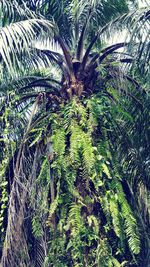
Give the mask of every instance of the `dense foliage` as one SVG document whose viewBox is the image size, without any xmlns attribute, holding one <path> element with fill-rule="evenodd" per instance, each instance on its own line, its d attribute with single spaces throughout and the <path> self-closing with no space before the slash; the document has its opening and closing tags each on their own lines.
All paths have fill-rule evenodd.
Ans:
<svg viewBox="0 0 150 267">
<path fill-rule="evenodd" d="M 44 266 L 101 267 L 148 266 L 150 260 L 149 255 L 149 213 L 149 153 L 150 149 L 149 134 L 149 60 L 150 56 L 149 45 L 149 26 L 150 10 L 147 4 L 145 8 L 137 9 L 137 2 L 120 0 L 114 1 L 83 0 L 57 1 L 52 0 L 38 1 L 12 1 L 2 0 L 0 4 L 1 23 L 0 34 L 0 135 L 0 232 L 0 243 L 1 263 L 3 267 Z M 127 40 L 107 46 L 109 37 L 125 29 L 128 36 Z"/>
</svg>

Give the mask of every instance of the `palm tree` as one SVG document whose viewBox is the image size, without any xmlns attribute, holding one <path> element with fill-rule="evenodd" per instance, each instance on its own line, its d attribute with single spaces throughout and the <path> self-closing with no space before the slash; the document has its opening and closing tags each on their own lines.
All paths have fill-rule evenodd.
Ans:
<svg viewBox="0 0 150 267">
<path fill-rule="evenodd" d="M 148 184 L 147 171 L 140 169 L 144 158 L 146 163 L 148 155 L 144 154 L 141 160 L 138 154 L 141 148 L 141 143 L 137 144 L 133 141 L 138 132 L 134 133 L 134 127 L 139 127 L 138 119 L 143 114 L 141 121 L 144 127 L 145 137 L 147 143 L 147 132 L 145 122 L 148 109 L 146 89 L 142 89 L 137 78 L 144 74 L 143 85 L 148 77 L 149 43 L 148 37 L 149 27 L 149 7 L 137 11 L 133 10 L 128 13 L 128 6 L 126 1 L 59 1 L 59 6 L 57 1 L 15 1 L 11 3 L 3 0 L 1 5 L 2 9 L 2 27 L 0 31 L 1 91 L 1 140 L 3 145 L 1 160 L 1 211 L 0 224 L 4 239 L 2 257 L 2 266 L 124 266 L 129 263 L 133 266 L 139 263 L 145 250 L 140 250 L 143 240 L 140 236 L 140 231 L 148 232 L 144 218 L 139 216 L 138 191 L 133 191 L 137 185 L 144 184 L 144 190 L 148 190 Z M 130 25 L 129 42 L 124 41 L 105 47 L 109 32 Z M 139 180 L 136 185 L 134 171 L 136 165 Z M 137 162 L 134 158 L 133 149 L 136 149 Z M 150 240 L 146 239 L 144 248 Z M 137 192 L 135 199 L 133 192 Z"/>
</svg>

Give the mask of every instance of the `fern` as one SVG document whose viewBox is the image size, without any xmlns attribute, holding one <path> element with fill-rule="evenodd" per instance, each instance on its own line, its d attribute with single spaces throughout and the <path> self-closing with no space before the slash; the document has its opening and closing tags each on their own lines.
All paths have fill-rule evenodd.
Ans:
<svg viewBox="0 0 150 267">
<path fill-rule="evenodd" d="M 41 237 L 43 235 L 42 226 L 41 228 L 41 223 L 39 222 L 39 218 L 37 217 L 33 217 L 32 222 L 32 229 L 33 235 L 37 238 Z"/>
<path fill-rule="evenodd" d="M 98 267 L 122 267 L 126 265 L 127 261 L 123 261 L 121 264 L 112 254 L 112 251 L 108 243 L 108 241 L 105 237 L 105 239 L 101 239 L 99 242 L 98 248 L 97 249 L 98 263 Z"/>
<path fill-rule="evenodd" d="M 89 174 L 90 175 L 95 163 L 95 160 L 94 149 L 92 145 L 92 141 L 88 134 L 83 134 L 82 139 L 82 143 L 83 157 L 84 163 L 87 170 Z"/>
<path fill-rule="evenodd" d="M 123 229 L 120 229 L 120 218 L 121 220 L 120 216 L 119 207 L 116 199 L 117 195 L 112 195 L 110 198 L 109 202 L 110 208 L 110 212 L 112 217 L 112 221 L 113 227 L 115 232 L 118 237 L 121 237 L 121 230 Z"/>
<path fill-rule="evenodd" d="M 53 143 L 53 147 L 54 153 L 55 153 L 57 157 L 63 156 L 65 152 L 65 146 L 66 148 L 65 139 L 65 133 L 64 129 L 59 127 L 58 129 L 54 131 L 52 136 L 51 139 Z"/>
<path fill-rule="evenodd" d="M 108 166 L 104 163 L 103 162 L 101 166 L 102 166 L 103 173 L 104 172 L 109 179 L 111 179 L 110 170 L 109 172 Z"/>
<path fill-rule="evenodd" d="M 70 207 L 68 221 L 69 226 L 70 224 L 71 232 L 72 236 L 74 236 L 78 235 L 82 227 L 82 222 L 83 224 L 81 216 L 81 204 L 73 203 L 72 203 Z"/>
<path fill-rule="evenodd" d="M 80 161 L 80 156 L 79 151 L 80 153 L 82 142 L 82 132 L 80 128 L 77 124 L 77 123 L 73 121 L 71 124 L 71 129 L 70 146 L 70 158 L 73 164 L 74 163 L 79 165 Z"/>
<path fill-rule="evenodd" d="M 91 215 L 87 217 L 88 223 L 90 227 L 93 227 L 95 234 L 98 235 L 99 233 L 99 223 L 97 219 L 94 215 Z"/>
<path fill-rule="evenodd" d="M 106 239 L 101 239 L 98 246 L 97 251 L 97 259 L 98 267 L 110 267 L 112 266 L 111 261 L 112 257 L 111 255 L 112 253 L 110 247 L 109 247 Z"/>
</svg>

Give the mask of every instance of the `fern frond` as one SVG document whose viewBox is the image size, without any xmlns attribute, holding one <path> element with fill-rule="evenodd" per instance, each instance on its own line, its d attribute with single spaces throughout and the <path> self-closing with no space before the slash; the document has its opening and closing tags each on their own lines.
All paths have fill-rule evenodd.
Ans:
<svg viewBox="0 0 150 267">
<path fill-rule="evenodd" d="M 91 215 L 87 217 L 88 223 L 90 227 L 92 226 L 94 230 L 97 235 L 99 234 L 99 224 L 98 219 L 93 215 Z"/>
<path fill-rule="evenodd" d="M 81 210 L 81 204 L 76 203 L 72 203 L 70 207 L 69 213 L 68 222 L 71 228 L 71 232 L 73 236 L 76 236 L 78 233 L 79 235 L 79 233 L 82 228 Z"/>
<path fill-rule="evenodd" d="M 65 136 L 65 132 L 63 128 L 60 128 L 55 131 L 54 132 L 51 138 L 51 139 L 53 143 L 53 147 L 54 153 L 57 154 L 55 155 L 59 157 L 64 155 L 66 146 L 65 141 L 66 143 Z"/>
<path fill-rule="evenodd" d="M 33 236 L 34 234 L 35 238 L 38 238 L 42 236 L 43 235 L 42 226 L 41 228 L 41 223 L 39 222 L 39 218 L 34 216 L 32 220 L 32 228 Z"/>
<path fill-rule="evenodd" d="M 111 196 L 113 197 L 110 197 L 110 201 L 109 202 L 110 206 L 110 210 L 112 218 L 112 222 L 113 224 L 114 230 L 117 236 L 120 237 L 121 235 L 120 222 L 120 218 L 121 220 L 119 213 L 119 207 L 117 202 L 115 198 L 115 196 Z"/>
<path fill-rule="evenodd" d="M 71 130 L 72 134 L 71 132 L 70 143 L 70 159 L 71 159 L 73 163 L 79 164 L 80 160 L 80 156 L 79 151 L 81 150 L 82 140 L 82 132 L 80 128 L 77 124 L 76 122 L 72 122 L 71 126 Z"/>
<path fill-rule="evenodd" d="M 94 148 L 92 144 L 92 141 L 91 137 L 87 134 L 83 134 L 82 141 L 82 142 L 83 158 L 85 166 L 85 167 L 87 170 L 89 174 L 90 174 L 95 162 Z"/>
</svg>

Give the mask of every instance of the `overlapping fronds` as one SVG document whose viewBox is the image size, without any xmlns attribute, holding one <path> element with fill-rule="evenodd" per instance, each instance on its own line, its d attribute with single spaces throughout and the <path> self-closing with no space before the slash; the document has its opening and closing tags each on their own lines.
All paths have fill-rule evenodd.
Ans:
<svg viewBox="0 0 150 267">
<path fill-rule="evenodd" d="M 6 67 L 10 74 L 11 73 L 13 77 L 17 71 L 14 69 L 15 63 L 19 68 L 20 64 L 21 56 L 24 52 L 28 53 L 30 49 L 34 46 L 34 42 L 36 41 L 40 38 L 40 34 L 44 39 L 44 34 L 48 34 L 49 35 L 53 33 L 53 26 L 51 22 L 38 19 L 28 19 L 30 20 L 20 21 L 22 22 L 12 23 L 11 25 L 4 27 L 0 29 L 0 41 L 1 45 L 0 50 L 1 60 L 5 69 L 5 65 Z"/>
<path fill-rule="evenodd" d="M 31 11 L 23 1 L 21 5 L 16 1 L 1 0 L 0 6 L 1 16 L 1 20 L 2 24 L 0 26 L 3 27 L 9 25 L 11 23 L 16 22 L 22 20 L 33 18 L 37 17 L 36 16 L 35 13 Z"/>
<path fill-rule="evenodd" d="M 0 140 L 2 144 L 0 151 L 1 168 L 0 199 L 1 210 L 0 223 L 2 234 L 1 244 L 6 244 L 3 248 L 2 262 L 4 267 L 46 265 L 58 267 L 63 266 L 98 266 L 102 267 L 115 266 L 119 267 L 128 265 L 139 266 L 143 259 L 143 255 L 148 254 L 147 249 L 149 230 L 146 224 L 146 219 L 149 213 L 148 197 L 149 189 L 149 179 L 148 170 L 149 156 L 147 150 L 149 146 L 148 138 L 149 104 L 146 81 L 148 72 L 149 52 L 149 6 L 135 11 L 137 1 L 132 1 L 132 8 L 128 1 L 100 1 L 96 0 L 66 1 L 11 1 L 3 0 L 0 7 L 2 11 L 2 22 L 0 30 L 0 116 Z M 104 47 L 106 33 L 113 34 L 119 30 L 127 28 L 128 40 Z M 141 73 L 147 74 L 141 78 Z"/>
</svg>

